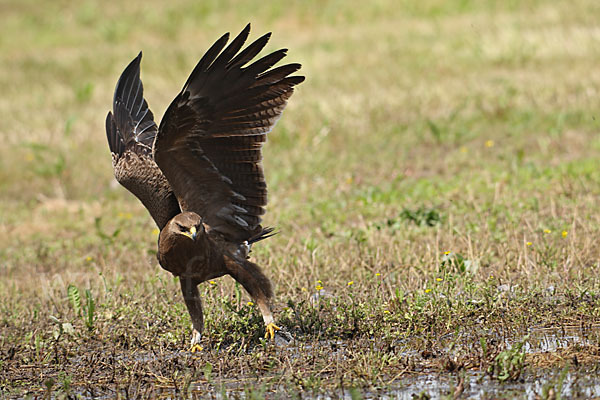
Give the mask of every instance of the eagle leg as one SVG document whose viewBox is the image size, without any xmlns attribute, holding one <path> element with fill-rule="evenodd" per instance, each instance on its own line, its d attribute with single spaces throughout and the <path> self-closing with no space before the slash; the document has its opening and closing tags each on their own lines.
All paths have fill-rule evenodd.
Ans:
<svg viewBox="0 0 600 400">
<path fill-rule="evenodd" d="M 270 306 L 270 300 L 273 294 L 271 284 L 269 280 L 262 272 L 259 266 L 247 260 L 239 261 L 226 257 L 226 266 L 229 274 L 244 287 L 257 305 L 262 315 L 265 326 L 265 338 L 274 339 L 276 331 L 279 331 L 281 328 L 275 325 L 274 320 Z"/>
<path fill-rule="evenodd" d="M 199 284 L 192 279 L 181 276 L 180 281 L 181 288 L 184 300 L 191 318 L 193 327 L 192 336 L 190 347 L 191 352 L 201 351 L 203 349 L 200 344 L 203 328 L 203 315 L 202 304 L 197 285 Z"/>
</svg>

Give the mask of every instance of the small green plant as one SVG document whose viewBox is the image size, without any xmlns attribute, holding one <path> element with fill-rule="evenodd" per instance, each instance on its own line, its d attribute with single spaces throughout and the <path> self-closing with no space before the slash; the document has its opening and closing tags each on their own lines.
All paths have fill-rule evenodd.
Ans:
<svg viewBox="0 0 600 400">
<path fill-rule="evenodd" d="M 88 330 L 92 331 L 94 329 L 95 313 L 95 302 L 92 294 L 90 290 L 86 289 L 85 293 L 86 297 L 86 315 L 84 321 L 88 329 Z"/>
<path fill-rule="evenodd" d="M 243 397 L 248 399 L 251 400 L 258 400 L 265 399 L 266 389 L 266 385 L 262 384 L 258 386 L 249 386 L 245 387 L 244 391 L 244 395 Z"/>
<path fill-rule="evenodd" d="M 374 227 L 378 230 L 386 230 L 395 233 L 396 231 L 407 230 L 406 223 L 411 223 L 418 226 L 423 226 L 430 227 L 435 226 L 441 223 L 443 218 L 439 211 L 433 208 L 420 207 L 420 208 L 413 210 L 406 208 L 401 211 L 397 218 L 389 218 L 382 222 L 375 222 Z"/>
<path fill-rule="evenodd" d="M 64 131 L 64 135 L 68 137 L 69 136 L 71 135 L 72 131 L 73 125 L 77 119 L 77 117 L 73 116 L 69 116 L 65 122 Z"/>
<path fill-rule="evenodd" d="M 195 369 L 193 370 L 187 370 L 187 368 L 184 372 L 183 379 L 181 383 L 180 391 L 180 395 L 185 398 L 192 398 L 193 382 L 197 380 L 199 375 L 200 371 Z M 204 369 L 206 371 L 206 365 Z M 209 363 L 206 364 L 210 365 Z M 205 375 L 206 377 L 206 372 Z M 209 380 L 211 379 L 206 379 Z"/>
<path fill-rule="evenodd" d="M 480 344 L 483 358 L 487 358 L 488 350 L 488 348 L 486 338 L 482 336 L 481 338 L 480 336 Z"/>
<path fill-rule="evenodd" d="M 249 343 L 258 344 L 264 333 L 261 334 L 262 318 L 255 304 L 251 301 L 246 303 L 242 302 L 242 288 L 237 282 L 232 296 L 224 296 L 219 299 L 222 307 L 228 315 L 227 320 L 217 324 L 214 318 L 215 314 L 211 312 L 205 313 L 205 329 L 208 335 L 215 340 L 217 348 L 234 343 L 238 343 L 243 347 Z"/>
<path fill-rule="evenodd" d="M 362 400 L 363 398 L 362 394 L 359 389 L 355 388 L 357 387 L 352 387 L 349 389 L 349 393 L 352 400 Z"/>
<path fill-rule="evenodd" d="M 55 383 L 54 379 L 50 378 L 49 378 L 44 381 L 45 388 L 46 390 L 44 398 L 50 399 L 52 396 L 52 388 L 54 387 Z"/>
<path fill-rule="evenodd" d="M 562 370 L 558 377 L 557 382 L 553 382 L 551 381 L 545 384 L 542 388 L 542 393 L 540 399 L 553 399 L 560 400 L 562 397 L 562 393 L 564 382 L 569 372 L 569 365 L 567 364 Z"/>
<path fill-rule="evenodd" d="M 94 324 L 96 317 L 95 312 L 96 308 L 95 301 L 91 292 L 88 288 L 85 291 L 85 304 L 82 306 L 81 294 L 78 288 L 71 284 L 67 287 L 68 299 L 74 311 L 78 317 L 82 317 L 84 323 L 90 332 L 94 329 Z M 60 334 L 64 328 L 64 324 L 62 324 L 59 333 Z"/>
<path fill-rule="evenodd" d="M 209 382 L 211 382 L 212 378 L 212 374 L 213 368 L 212 364 L 209 362 L 207 362 L 204 367 L 203 370 L 204 378 Z"/>
<path fill-rule="evenodd" d="M 69 375 L 61 371 L 59 374 L 59 378 L 61 386 L 62 391 L 66 394 L 68 399 L 70 397 L 69 395 L 71 391 L 72 377 Z"/>
<path fill-rule="evenodd" d="M 115 239 L 117 238 L 121 231 L 120 227 L 115 229 L 112 233 L 109 234 L 105 233 L 103 228 L 102 227 L 102 217 L 97 217 L 94 219 L 94 223 L 97 236 L 101 238 L 105 243 L 110 244 L 114 243 Z"/>
<path fill-rule="evenodd" d="M 459 253 L 454 253 L 448 251 L 442 256 L 442 260 L 440 264 L 440 271 L 442 274 L 449 273 L 453 273 L 461 275 L 468 274 L 466 273 L 475 274 L 479 267 L 477 261 L 467 259 Z"/>
<path fill-rule="evenodd" d="M 53 337 L 57 342 L 59 339 L 63 334 L 74 335 L 75 333 L 74 329 L 72 324 L 68 322 L 63 323 L 56 317 L 52 315 L 48 318 L 57 325 L 53 331 Z"/>
<path fill-rule="evenodd" d="M 525 352 L 522 350 L 525 342 L 528 340 L 529 336 L 527 336 L 520 341 L 514 344 L 512 347 L 501 352 L 496 356 L 492 364 L 488 369 L 488 374 L 502 382 L 517 380 L 522 374 L 525 364 Z"/>
<path fill-rule="evenodd" d="M 74 310 L 78 317 L 81 315 L 81 297 L 79 291 L 77 287 L 73 285 L 69 285 L 67 289 L 68 297 L 70 303 Z"/>
<path fill-rule="evenodd" d="M 41 335 L 39 334 L 35 334 L 34 338 L 34 342 L 36 357 L 37 358 L 39 359 L 41 357 L 43 349 L 44 349 L 44 341 Z"/>
<path fill-rule="evenodd" d="M 434 226 L 442 222 L 442 217 L 439 211 L 433 208 L 421 207 L 415 210 L 408 209 L 404 209 L 400 214 L 400 218 L 405 221 L 414 223 L 419 226 Z"/>
<path fill-rule="evenodd" d="M 421 391 L 419 394 L 415 393 L 412 394 L 412 399 L 415 400 L 430 400 L 431 398 L 431 396 L 425 391 Z"/>
<path fill-rule="evenodd" d="M 442 142 L 442 132 L 440 128 L 436 123 L 429 119 L 426 120 L 426 121 L 430 131 L 433 136 L 438 143 Z"/>
</svg>

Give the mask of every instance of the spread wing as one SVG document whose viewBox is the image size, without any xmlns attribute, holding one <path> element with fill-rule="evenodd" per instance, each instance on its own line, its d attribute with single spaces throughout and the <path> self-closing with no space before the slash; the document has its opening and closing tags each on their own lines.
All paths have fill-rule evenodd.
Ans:
<svg viewBox="0 0 600 400">
<path fill-rule="evenodd" d="M 166 179 L 154 161 L 152 153 L 152 146 L 158 130 L 143 94 L 143 87 L 140 77 L 140 63 L 142 54 L 140 53 L 126 68 L 119 79 L 115 91 L 113 102 L 113 112 L 109 111 L 106 121 L 106 127 L 107 137 L 112 156 L 115 178 L 141 201 L 148 210 L 160 229 L 173 217 L 180 212 L 177 200 Z"/>
<path fill-rule="evenodd" d="M 251 29 L 249 24 L 225 49 L 230 34 L 223 35 L 203 56 L 189 77 L 181 92 L 169 106 L 161 123 L 154 147 L 154 158 L 171 185 L 184 210 L 197 212 L 211 228 L 223 234 L 228 240 L 237 241 L 250 240 L 262 232 L 261 219 L 267 200 L 267 190 L 262 167 L 262 146 L 267 136 L 281 115 L 296 85 L 305 79 L 301 76 L 289 76 L 300 68 L 300 64 L 292 64 L 271 68 L 287 54 L 284 48 L 246 65 L 264 48 L 271 34 L 266 34 L 240 51 Z"/>
</svg>

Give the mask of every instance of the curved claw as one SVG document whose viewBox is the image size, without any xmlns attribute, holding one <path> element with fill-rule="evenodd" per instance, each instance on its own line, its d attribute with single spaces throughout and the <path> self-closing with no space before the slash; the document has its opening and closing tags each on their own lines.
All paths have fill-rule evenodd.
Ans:
<svg viewBox="0 0 600 400">
<path fill-rule="evenodd" d="M 196 343 L 197 344 L 194 344 L 190 347 L 189 351 L 193 353 L 197 352 L 201 352 L 203 349 L 203 348 L 200 344 Z"/>
<path fill-rule="evenodd" d="M 269 338 L 272 340 L 273 340 L 275 336 L 275 332 L 281 330 L 281 328 L 277 326 L 273 323 L 272 322 L 266 325 L 266 327 L 265 338 Z"/>
<path fill-rule="evenodd" d="M 189 351 L 193 353 L 195 352 L 199 352 L 203 350 L 203 348 L 199 343 L 201 340 L 201 334 L 195 329 L 193 329 L 191 342 Z"/>
</svg>

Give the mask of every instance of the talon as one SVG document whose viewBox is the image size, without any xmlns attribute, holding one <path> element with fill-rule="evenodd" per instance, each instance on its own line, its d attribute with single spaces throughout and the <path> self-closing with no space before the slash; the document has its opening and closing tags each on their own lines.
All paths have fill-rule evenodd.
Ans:
<svg viewBox="0 0 600 400">
<path fill-rule="evenodd" d="M 269 336 L 271 340 L 273 340 L 275 336 L 275 332 L 281 330 L 281 328 L 277 326 L 273 323 L 272 322 L 268 324 L 267 325 L 266 327 L 265 338 L 269 338 Z"/>
<path fill-rule="evenodd" d="M 203 347 L 199 344 L 197 343 L 192 345 L 189 351 L 193 353 L 197 352 L 201 352 L 203 349 Z"/>
<path fill-rule="evenodd" d="M 193 329 L 191 342 L 189 351 L 193 353 L 198 352 L 202 352 L 203 348 L 200 344 L 201 339 L 201 335 L 199 331 L 195 329 Z"/>
</svg>

